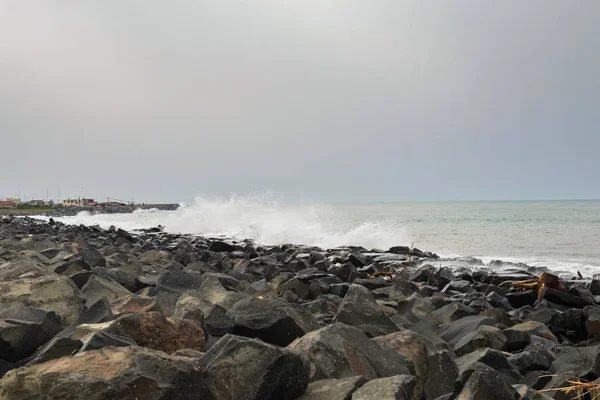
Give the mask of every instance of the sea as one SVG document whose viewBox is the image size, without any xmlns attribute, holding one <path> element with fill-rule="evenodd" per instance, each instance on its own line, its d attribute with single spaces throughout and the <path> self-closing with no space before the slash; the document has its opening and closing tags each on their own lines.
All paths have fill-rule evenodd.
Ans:
<svg viewBox="0 0 600 400">
<path fill-rule="evenodd" d="M 600 200 L 538 201 L 397 202 L 347 203 L 324 204 L 307 201 L 297 202 L 285 202 L 271 195 L 250 195 L 225 198 L 210 198 L 198 197 L 192 204 L 184 204 L 176 211 L 138 210 L 130 214 L 91 214 L 85 211 L 75 216 L 58 218 L 62 222 L 73 224 L 98 225 L 107 229 L 111 225 L 128 230 L 153 227 L 161 224 L 167 232 L 254 240 L 257 244 L 272 245 L 289 243 L 311 245 L 327 248 L 352 245 L 384 250 L 397 245 L 406 245 L 433 252 L 449 260 L 459 260 L 469 256 L 480 259 L 485 264 L 497 260 L 547 268 L 562 275 L 573 275 L 578 271 L 587 277 L 600 273 Z"/>
</svg>

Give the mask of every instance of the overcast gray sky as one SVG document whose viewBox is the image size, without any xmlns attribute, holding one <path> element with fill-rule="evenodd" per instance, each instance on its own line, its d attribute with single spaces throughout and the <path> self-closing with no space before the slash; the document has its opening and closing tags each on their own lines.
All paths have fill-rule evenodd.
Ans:
<svg viewBox="0 0 600 400">
<path fill-rule="evenodd" d="M 119 0 L 86 1 L 0 0 L 0 195 L 43 196 L 47 187 L 54 198 L 60 185 L 62 196 L 112 197 L 148 201 L 186 201 L 197 195 L 223 195 L 270 189 L 291 198 L 309 198 L 328 201 L 600 198 L 600 1 L 526 1 L 270 0 L 239 1 Z"/>
</svg>

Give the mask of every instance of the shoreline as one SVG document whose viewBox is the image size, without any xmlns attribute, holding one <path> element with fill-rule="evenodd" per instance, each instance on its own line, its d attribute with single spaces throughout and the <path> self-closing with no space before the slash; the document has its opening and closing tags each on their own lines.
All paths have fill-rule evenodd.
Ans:
<svg viewBox="0 0 600 400">
<path fill-rule="evenodd" d="M 463 257 L 464 266 L 453 269 L 438 265 L 445 260 L 433 253 L 398 245 L 382 252 L 351 246 L 329 249 L 299 245 L 260 246 L 251 241 L 172 234 L 154 228 L 131 232 L 22 217 L 0 224 L 0 332 L 14 332 L 0 354 L 0 398 L 11 399 L 49 396 L 43 390 L 65 390 L 74 399 L 84 398 L 85 391 L 93 387 L 96 398 L 105 399 L 136 393 L 135 381 L 122 376 L 142 377 L 150 382 L 143 398 L 160 399 L 167 393 L 187 393 L 190 398 L 262 398 L 317 399 L 318 394 L 333 397 L 343 386 L 350 397 L 382 399 L 369 390 L 388 390 L 412 399 L 473 398 L 474 393 L 501 393 L 504 399 L 562 386 L 568 379 L 560 374 L 597 379 L 596 361 L 600 359 L 600 281 L 579 278 L 559 279 L 542 268 L 503 262 L 504 270 L 477 268 L 478 260 Z M 237 351 L 250 355 L 248 361 L 238 358 Z M 147 369 L 163 372 L 148 376 Z M 179 370 L 177 377 L 165 371 Z M 276 367 L 283 359 L 287 368 Z M 23 386 L 23 381 L 42 383 Z M 98 370 L 121 372 L 98 374 Z M 579 361 L 573 370 L 573 356 Z"/>
</svg>

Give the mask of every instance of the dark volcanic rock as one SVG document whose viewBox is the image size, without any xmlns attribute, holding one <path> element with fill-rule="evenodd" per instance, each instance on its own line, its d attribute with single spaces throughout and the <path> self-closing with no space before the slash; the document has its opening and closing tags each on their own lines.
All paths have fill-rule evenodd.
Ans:
<svg viewBox="0 0 600 400">
<path fill-rule="evenodd" d="M 319 325 L 311 314 L 299 307 L 278 299 L 248 298 L 237 303 L 225 314 L 234 320 L 234 334 L 252 338 L 258 338 L 268 343 L 283 346 L 287 345 L 297 338 L 311 331 L 318 329 Z"/>
<path fill-rule="evenodd" d="M 409 373 L 405 360 L 395 352 L 391 352 L 372 341 L 359 329 L 345 324 L 335 323 L 319 330 L 309 333 L 290 344 L 288 348 L 308 356 L 311 362 L 311 382 L 323 379 L 338 379 L 361 375 L 371 379 Z"/>
<path fill-rule="evenodd" d="M 353 400 L 391 399 L 400 400 L 411 400 L 415 398 L 412 395 L 415 383 L 415 377 L 408 375 L 398 375 L 391 377 L 376 379 L 366 383 L 351 396 Z"/>
<path fill-rule="evenodd" d="M 481 325 L 493 325 L 494 321 L 486 316 L 477 315 L 475 316 L 469 316 L 447 324 L 440 326 L 439 336 L 449 344 L 449 345 L 453 347 L 468 334 L 477 330 Z"/>
<path fill-rule="evenodd" d="M 53 312 L 48 312 L 38 309 L 20 306 L 13 308 L 0 310 L 0 358 L 10 362 L 15 362 L 31 355 L 40 346 L 48 341 L 62 329 L 60 318 Z"/>
<path fill-rule="evenodd" d="M 479 369 L 478 364 L 483 364 L 488 366 L 495 370 L 498 375 L 504 380 L 510 384 L 514 384 L 523 383 L 524 379 L 523 377 L 513 365 L 509 363 L 504 354 L 500 351 L 487 348 L 482 348 L 458 358 L 456 362 L 459 368 L 460 373 L 462 374 L 466 371 L 474 368 L 475 370 Z"/>
<path fill-rule="evenodd" d="M 413 398 L 417 398 L 434 399 L 453 390 L 455 380 L 458 376 L 458 369 L 452 357 L 448 351 L 437 351 L 432 344 L 427 341 L 423 336 L 415 332 L 409 331 L 402 331 L 379 337 L 372 339 L 375 343 L 379 344 L 382 348 L 397 352 L 408 364 L 411 374 L 415 376 L 415 381 Z"/>
<path fill-rule="evenodd" d="M 288 399 L 294 399 L 305 392 L 309 382 L 310 368 L 306 358 L 297 353 L 284 349 L 253 339 L 230 335 L 226 335 L 218 342 L 201 358 L 202 374 L 215 399 L 247 400 Z"/>
<path fill-rule="evenodd" d="M 503 332 L 507 339 L 505 347 L 509 351 L 514 351 L 524 349 L 530 342 L 532 334 L 533 335 L 545 338 L 554 342 L 558 343 L 558 339 L 554 335 L 544 324 L 536 321 L 528 321 L 523 323 L 515 325 L 503 331 Z"/>
<path fill-rule="evenodd" d="M 314 382 L 309 384 L 305 393 L 301 396 L 296 399 L 298 400 L 349 400 L 357 389 L 366 383 L 367 381 L 364 377 L 360 376 L 353 377 L 342 379 L 327 379 Z"/>
<path fill-rule="evenodd" d="M 164 353 L 140 347 L 109 347 L 99 350 L 86 352 L 76 357 L 66 357 L 10 371 L 0 380 L 0 398 L 8 400 L 66 399 L 80 400 L 145 399 L 149 400 L 168 399 L 178 400 L 189 399 L 211 399 L 212 397 L 202 377 L 197 359 L 169 356 Z"/>
<path fill-rule="evenodd" d="M 480 325 L 475 332 L 469 333 L 462 337 L 454 347 L 455 352 L 457 356 L 461 356 L 482 348 L 488 347 L 497 350 L 503 350 L 507 340 L 506 337 L 501 330 L 493 326 Z"/>
<path fill-rule="evenodd" d="M 362 330 L 371 337 L 374 337 L 391 333 L 399 330 L 392 320 L 381 310 L 370 291 L 361 285 L 353 284 L 350 287 L 343 301 L 340 306 L 334 321 L 354 326 Z"/>
<path fill-rule="evenodd" d="M 585 377 L 595 379 L 600 376 L 600 346 L 571 347 L 565 346 L 557 346 L 554 351 L 556 359 L 552 364 L 550 370 L 551 374 L 566 374 L 572 376 Z"/>
<path fill-rule="evenodd" d="M 472 400 L 476 399 L 495 400 L 515 400 L 519 398 L 519 395 L 516 390 L 495 373 L 489 370 L 478 370 L 473 372 L 456 399 L 457 400 Z"/>
</svg>

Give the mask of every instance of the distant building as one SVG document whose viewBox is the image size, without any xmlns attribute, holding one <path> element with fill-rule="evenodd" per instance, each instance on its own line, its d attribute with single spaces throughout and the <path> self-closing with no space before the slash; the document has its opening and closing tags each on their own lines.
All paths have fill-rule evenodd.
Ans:
<svg viewBox="0 0 600 400">
<path fill-rule="evenodd" d="M 64 199 L 62 205 L 65 207 L 92 207 L 96 205 L 96 203 L 94 199 L 88 199 L 82 198 L 84 199 L 77 198 L 79 199 Z"/>
<path fill-rule="evenodd" d="M 44 206 L 45 203 L 44 200 L 31 200 L 27 202 L 27 205 L 34 206 Z"/>
<path fill-rule="evenodd" d="M 8 208 L 15 207 L 16 205 L 15 203 L 11 201 L 1 200 L 0 203 L 0 207 L 3 208 Z"/>
</svg>

